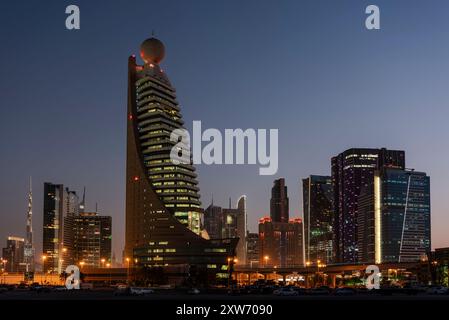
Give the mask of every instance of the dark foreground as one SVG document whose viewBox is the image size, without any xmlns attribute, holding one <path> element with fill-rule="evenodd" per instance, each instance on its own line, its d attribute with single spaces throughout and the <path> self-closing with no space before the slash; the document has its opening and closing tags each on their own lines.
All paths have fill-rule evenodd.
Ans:
<svg viewBox="0 0 449 320">
<path fill-rule="evenodd" d="M 155 317 L 162 319 L 253 319 L 302 318 L 307 314 L 315 314 L 323 318 L 334 318 L 338 315 L 343 315 L 348 319 L 364 319 L 367 314 L 382 316 L 387 313 L 390 318 L 406 319 L 414 317 L 419 310 L 431 310 L 435 314 L 446 312 L 449 301 L 449 294 L 435 295 L 423 293 L 410 295 L 402 293 L 398 294 L 382 293 L 357 294 L 340 296 L 334 294 L 322 295 L 305 295 L 283 296 L 272 294 L 247 294 L 239 295 L 223 293 L 207 293 L 191 294 L 174 290 L 163 290 L 144 295 L 116 295 L 112 290 L 67 290 L 43 292 L 13 290 L 0 293 L 0 308 L 15 313 L 20 313 L 24 318 L 33 317 L 40 311 L 56 314 L 64 314 L 68 313 L 85 314 L 89 318 L 110 319 L 119 318 L 128 319 L 142 316 L 148 319 Z"/>
<path fill-rule="evenodd" d="M 401 294 L 385 294 L 379 293 L 359 294 L 339 296 L 330 294 L 328 295 L 307 295 L 285 296 L 279 296 L 272 294 L 260 295 L 262 294 L 254 294 L 236 295 L 224 293 L 213 294 L 203 293 L 193 295 L 173 290 L 162 290 L 149 294 L 136 296 L 134 295 L 115 295 L 113 291 L 107 290 L 71 290 L 44 292 L 26 291 L 15 290 L 6 292 L 0 293 L 0 300 L 99 300 L 142 300 L 159 301 L 161 300 L 202 301 L 262 301 L 268 303 L 272 301 L 312 301 L 316 300 L 323 301 L 345 301 L 349 300 L 370 301 L 394 300 L 411 301 L 449 301 L 449 295 L 413 294 L 415 295 Z"/>
</svg>

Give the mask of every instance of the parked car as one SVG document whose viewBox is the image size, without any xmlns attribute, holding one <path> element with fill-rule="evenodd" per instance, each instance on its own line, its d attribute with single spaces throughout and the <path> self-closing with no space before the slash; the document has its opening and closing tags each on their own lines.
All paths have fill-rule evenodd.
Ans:
<svg viewBox="0 0 449 320">
<path fill-rule="evenodd" d="M 297 296 L 298 294 L 298 292 L 291 287 L 284 287 L 279 289 L 278 289 L 273 292 L 274 295 L 281 296 Z"/>
<path fill-rule="evenodd" d="M 34 291 L 38 293 L 46 293 L 51 292 L 51 290 L 48 286 L 36 285 L 32 285 L 31 288 L 32 291 Z"/>
<path fill-rule="evenodd" d="M 80 289 L 85 290 L 92 290 L 94 288 L 93 283 L 81 282 L 80 287 Z"/>
<path fill-rule="evenodd" d="M 334 292 L 335 295 L 340 296 L 349 296 L 354 295 L 356 294 L 356 290 L 352 288 L 346 287 L 340 287 L 342 288 L 337 288 Z"/>
<path fill-rule="evenodd" d="M 308 294 L 308 290 L 305 288 L 297 287 L 292 288 L 299 294 L 297 295 L 306 295 Z"/>
<path fill-rule="evenodd" d="M 125 285 L 119 285 L 115 291 L 113 292 L 114 296 L 127 296 L 131 295 L 131 291 L 130 287 L 129 287 Z"/>
<path fill-rule="evenodd" d="M 67 287 L 63 286 L 57 286 L 52 289 L 55 291 L 59 291 L 57 292 L 62 291 L 66 291 L 67 289 Z"/>
<path fill-rule="evenodd" d="M 314 288 L 310 290 L 310 294 L 313 295 L 329 295 L 331 292 L 330 288 L 326 286 L 322 286 L 320 287 Z"/>
<path fill-rule="evenodd" d="M 433 286 L 429 288 L 428 288 L 426 292 L 428 294 L 432 294 L 439 295 L 448 294 L 448 288 L 443 286 Z"/>
<path fill-rule="evenodd" d="M 195 295 L 200 294 L 200 290 L 196 288 L 192 288 L 186 292 L 191 295 Z"/>
<path fill-rule="evenodd" d="M 154 293 L 154 290 L 150 289 L 151 288 L 139 287 L 131 287 L 131 289 L 130 290 L 132 295 L 145 295 Z"/>
</svg>

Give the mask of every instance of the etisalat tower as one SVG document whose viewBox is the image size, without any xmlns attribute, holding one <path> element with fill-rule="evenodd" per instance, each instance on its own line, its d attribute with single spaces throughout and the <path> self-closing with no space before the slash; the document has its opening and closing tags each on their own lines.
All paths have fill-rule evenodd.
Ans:
<svg viewBox="0 0 449 320">
<path fill-rule="evenodd" d="M 125 256 L 133 265 L 141 267 L 163 267 L 167 270 L 184 266 L 184 270 L 195 269 L 207 272 L 208 280 L 226 278 L 229 274 L 228 269 L 234 256 L 238 239 L 208 239 L 207 233 L 202 230 L 201 223 L 202 212 L 197 177 L 194 166 L 190 164 L 174 164 L 170 158 L 171 149 L 176 144 L 170 140 L 170 135 L 173 130 L 183 128 L 183 122 L 175 91 L 166 74 L 159 65 L 165 55 L 164 43 L 155 38 L 150 38 L 141 43 L 140 54 L 144 65 L 137 65 L 135 54 L 128 58 L 128 95 L 127 128 L 126 201 L 126 217 Z"/>
</svg>

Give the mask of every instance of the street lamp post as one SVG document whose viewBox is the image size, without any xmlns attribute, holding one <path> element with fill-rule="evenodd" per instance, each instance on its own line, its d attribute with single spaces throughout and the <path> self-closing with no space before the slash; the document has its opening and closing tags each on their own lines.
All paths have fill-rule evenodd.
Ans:
<svg viewBox="0 0 449 320">
<path fill-rule="evenodd" d="M 230 289 L 230 285 L 232 274 L 231 268 L 234 263 L 235 265 L 238 261 L 238 259 L 234 258 L 234 259 L 230 257 L 229 256 L 227 260 L 228 264 L 228 289 Z M 230 263 L 233 262 L 233 264 Z"/>
<path fill-rule="evenodd" d="M 130 258 L 128 257 L 126 258 L 127 266 L 127 283 L 129 286 L 129 274 L 130 262 Z"/>
<path fill-rule="evenodd" d="M 265 267 L 266 269 L 267 265 L 269 259 L 269 256 L 267 255 L 264 256 Z"/>
<path fill-rule="evenodd" d="M 3 264 L 2 273 L 3 279 L 3 283 L 6 283 L 6 277 L 5 279 L 6 275 L 5 276 L 6 268 L 6 263 L 9 262 L 5 259 L 3 259 L 1 260 Z"/>
<path fill-rule="evenodd" d="M 111 285 L 112 279 L 111 280 L 112 277 L 110 267 L 110 263 L 107 263 L 106 266 L 109 270 L 109 285 Z"/>
<path fill-rule="evenodd" d="M 47 279 L 47 270 L 44 269 L 46 269 L 45 266 L 45 262 L 47 258 L 47 256 L 45 255 L 42 256 L 43 264 L 43 271 L 45 275 L 44 281 L 44 285 L 46 283 Z"/>
<path fill-rule="evenodd" d="M 310 261 L 306 261 L 306 282 L 305 284 L 307 289 L 309 286 L 309 267 L 311 264 L 311 262 Z"/>
</svg>

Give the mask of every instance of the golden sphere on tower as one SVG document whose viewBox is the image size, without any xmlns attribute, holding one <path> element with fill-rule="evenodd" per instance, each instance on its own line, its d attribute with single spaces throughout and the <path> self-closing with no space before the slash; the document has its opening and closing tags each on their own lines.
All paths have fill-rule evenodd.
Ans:
<svg viewBox="0 0 449 320">
<path fill-rule="evenodd" d="M 140 49 L 140 55 L 146 64 L 150 64 L 151 63 L 155 64 L 159 64 L 163 59 L 165 55 L 165 47 L 163 43 L 159 40 L 153 37 L 142 42 Z"/>
</svg>

